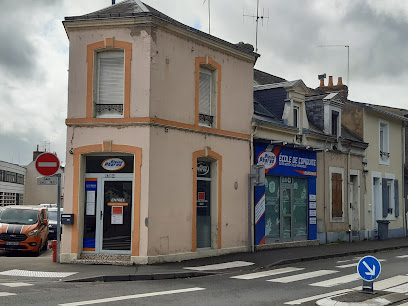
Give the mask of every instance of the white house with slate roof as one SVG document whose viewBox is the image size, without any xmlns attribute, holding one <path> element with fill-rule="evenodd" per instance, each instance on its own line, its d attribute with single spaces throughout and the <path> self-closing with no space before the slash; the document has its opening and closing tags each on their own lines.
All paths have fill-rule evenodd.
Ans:
<svg viewBox="0 0 408 306">
<path fill-rule="evenodd" d="M 65 172 L 65 194 L 64 213 L 74 214 L 74 225 L 64 225 L 61 252 L 61 262 L 81 262 L 122 261 L 134 263 L 149 263 L 181 260 L 247 250 L 248 237 L 247 178 L 250 168 L 253 67 L 258 56 L 248 45 L 230 43 L 180 23 L 137 0 L 127 0 L 83 16 L 66 17 L 63 24 L 70 41 L 67 130 L 67 156 Z"/>
</svg>

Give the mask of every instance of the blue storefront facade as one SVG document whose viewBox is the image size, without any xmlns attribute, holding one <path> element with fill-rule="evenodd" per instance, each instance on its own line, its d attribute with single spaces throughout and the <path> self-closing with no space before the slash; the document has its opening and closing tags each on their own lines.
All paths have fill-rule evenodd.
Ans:
<svg viewBox="0 0 408 306">
<path fill-rule="evenodd" d="M 255 246 L 291 241 L 312 240 L 317 240 L 316 197 L 317 159 L 316 152 L 305 148 L 297 148 L 293 146 L 275 145 L 268 141 L 254 140 L 254 163 L 265 165 L 265 186 L 254 186 L 255 202 Z"/>
</svg>

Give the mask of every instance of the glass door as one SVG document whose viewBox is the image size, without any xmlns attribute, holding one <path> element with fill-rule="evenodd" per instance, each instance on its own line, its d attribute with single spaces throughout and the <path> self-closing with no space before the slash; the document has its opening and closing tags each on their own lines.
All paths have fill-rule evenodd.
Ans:
<svg viewBox="0 0 408 306">
<path fill-rule="evenodd" d="M 282 187 L 281 190 L 282 211 L 282 215 L 281 220 L 282 220 L 281 227 L 281 233 L 282 240 L 286 241 L 291 240 L 292 236 L 292 188 L 288 187 Z"/>
<path fill-rule="evenodd" d="M 131 249 L 132 210 L 132 187 L 133 185 L 131 180 L 122 180 L 121 178 L 113 179 L 105 179 L 102 180 L 103 188 L 103 207 L 100 212 L 101 216 L 101 233 L 102 231 L 101 240 L 102 250 L 106 253 L 129 253 Z"/>
</svg>

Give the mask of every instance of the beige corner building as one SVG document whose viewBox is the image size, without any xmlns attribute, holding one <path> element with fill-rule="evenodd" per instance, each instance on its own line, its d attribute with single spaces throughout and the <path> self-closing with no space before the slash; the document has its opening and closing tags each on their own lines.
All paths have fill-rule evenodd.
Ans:
<svg viewBox="0 0 408 306">
<path fill-rule="evenodd" d="M 69 55 L 68 112 L 67 121 L 67 153 L 65 173 L 65 195 L 64 212 L 73 214 L 73 225 L 64 225 L 60 262 L 72 262 L 84 260 L 123 260 L 135 263 L 150 263 L 194 258 L 247 250 L 248 237 L 247 178 L 250 169 L 253 67 L 257 56 L 246 44 L 232 44 L 182 24 L 137 0 L 127 0 L 102 10 L 82 16 L 67 17 L 63 23 L 70 42 Z"/>
</svg>

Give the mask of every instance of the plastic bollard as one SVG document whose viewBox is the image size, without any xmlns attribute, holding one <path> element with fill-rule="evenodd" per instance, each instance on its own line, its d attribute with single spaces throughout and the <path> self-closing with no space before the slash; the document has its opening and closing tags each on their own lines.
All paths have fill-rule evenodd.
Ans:
<svg viewBox="0 0 408 306">
<path fill-rule="evenodd" d="M 58 241 L 55 240 L 51 241 L 51 242 L 49 246 L 53 251 L 53 262 L 56 262 L 57 260 L 57 242 Z"/>
</svg>

